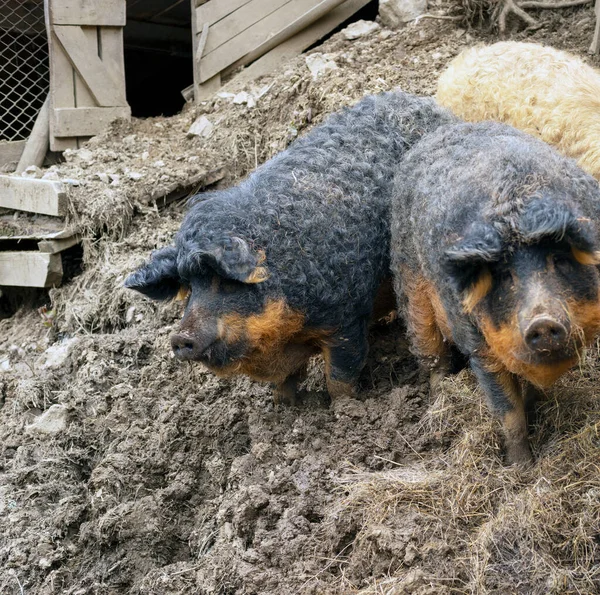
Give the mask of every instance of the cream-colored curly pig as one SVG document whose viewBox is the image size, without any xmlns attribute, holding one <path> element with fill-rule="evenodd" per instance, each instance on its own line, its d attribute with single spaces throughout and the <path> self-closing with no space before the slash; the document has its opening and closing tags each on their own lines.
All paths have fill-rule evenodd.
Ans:
<svg viewBox="0 0 600 595">
<path fill-rule="evenodd" d="M 581 167 L 600 181 L 600 72 L 587 65 L 579 58 L 568 53 L 536 44 L 509 41 L 468 49 L 455 58 L 438 80 L 437 101 L 467 121 L 495 120 L 503 122 L 536 136 L 553 145 L 564 154 L 575 159 Z"/>
</svg>

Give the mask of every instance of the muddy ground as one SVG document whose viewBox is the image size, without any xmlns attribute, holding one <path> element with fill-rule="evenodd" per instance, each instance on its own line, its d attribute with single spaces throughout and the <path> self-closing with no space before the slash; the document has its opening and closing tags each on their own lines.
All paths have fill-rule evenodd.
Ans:
<svg viewBox="0 0 600 595">
<path fill-rule="evenodd" d="M 361 379 L 360 398 L 351 405 L 331 406 L 325 391 L 321 360 L 315 359 L 299 406 L 274 408 L 268 387 L 245 379 L 219 380 L 199 366 L 180 363 L 171 358 L 167 339 L 179 320 L 181 304 L 156 305 L 120 287 L 124 277 L 154 249 L 170 241 L 185 211 L 182 199 L 160 210 L 161 197 L 193 176 L 202 181 L 215 172 L 221 186 L 231 184 L 337 108 L 370 93 L 398 86 L 413 93 L 431 94 L 445 64 L 465 46 L 495 39 L 493 33 L 466 30 L 451 22 L 426 18 L 399 31 L 380 30 L 352 42 L 338 34 L 311 52 L 325 53 L 338 67 L 313 80 L 302 56 L 245 91 L 259 96 L 254 106 L 232 103 L 230 97 L 217 97 L 198 109 L 188 107 L 178 116 L 120 123 L 82 149 L 67 153 L 66 162 L 32 175 L 71 181 L 69 223 L 84 232 L 83 272 L 46 296 L 29 296 L 28 304 L 0 322 L 0 594 L 301 594 L 600 593 L 600 383 L 595 350 L 546 397 L 532 439 L 537 463 L 528 471 L 504 467 L 498 425 L 488 415 L 478 389 L 467 370 L 447 380 L 439 398 L 431 403 L 428 387 L 408 351 L 400 322 L 373 331 L 371 356 Z M 513 33 L 514 38 L 541 41 L 585 56 L 594 30 L 591 6 L 541 14 L 545 26 L 534 32 Z M 215 127 L 209 138 L 187 137 L 189 125 L 203 113 Z M 5 312 L 24 298 L 4 292 Z"/>
</svg>

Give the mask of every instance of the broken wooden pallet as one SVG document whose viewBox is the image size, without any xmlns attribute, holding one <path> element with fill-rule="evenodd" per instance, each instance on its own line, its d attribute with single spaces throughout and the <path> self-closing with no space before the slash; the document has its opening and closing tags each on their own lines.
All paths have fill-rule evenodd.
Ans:
<svg viewBox="0 0 600 595">
<path fill-rule="evenodd" d="M 46 288 L 60 285 L 63 275 L 62 258 L 61 253 L 80 242 L 81 238 L 76 228 L 66 228 L 62 220 L 41 216 L 25 216 L 15 220 L 12 213 L 0 214 L 0 286 L 13 286 Z"/>
</svg>

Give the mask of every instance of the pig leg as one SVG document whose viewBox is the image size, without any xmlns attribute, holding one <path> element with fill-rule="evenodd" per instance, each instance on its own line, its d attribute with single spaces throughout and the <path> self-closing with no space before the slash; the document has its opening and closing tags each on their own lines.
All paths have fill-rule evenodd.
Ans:
<svg viewBox="0 0 600 595">
<path fill-rule="evenodd" d="M 531 431 L 533 426 L 537 420 L 537 414 L 536 405 L 543 393 L 542 391 L 528 382 L 524 380 L 523 388 L 524 404 L 529 430 Z"/>
<path fill-rule="evenodd" d="M 495 362 L 488 362 L 476 357 L 471 357 L 471 366 L 481 385 L 492 410 L 501 419 L 505 436 L 507 459 L 510 464 L 524 464 L 532 461 L 532 456 L 529 444 L 526 414 L 521 388 L 518 378 L 504 369 L 500 369 Z"/>
<path fill-rule="evenodd" d="M 415 281 L 406 283 L 407 307 L 407 322 L 412 341 L 414 351 L 419 357 L 423 366 L 429 371 L 430 379 L 430 393 L 434 398 L 441 381 L 450 373 L 452 366 L 452 354 L 449 345 L 446 341 L 438 323 L 438 319 L 443 316 L 441 302 L 437 299 L 435 305 L 432 298 L 435 294 L 430 284 L 421 278 Z"/>
<path fill-rule="evenodd" d="M 285 348 L 278 363 L 282 380 L 274 383 L 272 386 L 273 390 L 273 398 L 275 405 L 282 403 L 288 404 L 293 406 L 297 404 L 297 385 L 305 379 L 307 372 L 306 364 L 308 360 L 315 352 L 314 347 L 304 344 L 288 344 Z"/>
<path fill-rule="evenodd" d="M 323 349 L 327 387 L 332 400 L 347 398 L 353 398 L 356 394 L 358 377 L 364 366 L 368 352 L 368 326 L 366 320 L 361 319 L 352 325 L 348 325 L 332 336 L 328 343 Z"/>
</svg>

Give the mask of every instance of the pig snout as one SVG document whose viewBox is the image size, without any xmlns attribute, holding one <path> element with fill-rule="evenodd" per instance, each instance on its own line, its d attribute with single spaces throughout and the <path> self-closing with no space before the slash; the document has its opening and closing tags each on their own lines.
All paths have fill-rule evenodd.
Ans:
<svg viewBox="0 0 600 595">
<path fill-rule="evenodd" d="M 178 332 L 171 336 L 171 347 L 176 358 L 186 361 L 201 361 L 209 359 L 211 348 L 218 339 L 216 328 L 212 328 L 213 325 L 205 324 L 200 330 L 187 328 L 183 325 Z"/>
<path fill-rule="evenodd" d="M 523 330 L 523 337 L 527 347 L 538 355 L 542 356 L 556 355 L 563 351 L 567 350 L 568 346 L 570 331 L 570 326 L 568 321 L 560 321 L 553 317 L 548 315 L 542 315 L 536 317 L 527 324 Z"/>
</svg>

